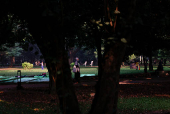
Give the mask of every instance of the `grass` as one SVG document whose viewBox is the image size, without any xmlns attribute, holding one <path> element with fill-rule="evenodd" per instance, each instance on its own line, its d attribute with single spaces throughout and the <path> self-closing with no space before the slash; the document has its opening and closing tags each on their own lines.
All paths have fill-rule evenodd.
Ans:
<svg viewBox="0 0 170 114">
<path fill-rule="evenodd" d="M 0 114 L 49 114 L 47 113 L 52 114 L 54 114 L 54 112 L 58 114 L 59 114 L 59 109 L 57 104 L 56 104 L 52 106 L 47 105 L 44 103 L 35 103 L 31 104 L 27 103 L 23 103 L 17 102 L 13 103 L 2 101 L 0 101 L 0 110 L 1 110 Z"/>
<path fill-rule="evenodd" d="M 118 114 L 126 114 L 124 113 L 133 114 L 145 112 L 158 111 L 169 111 L 170 109 L 170 99 L 166 97 L 133 97 L 129 98 L 119 98 L 118 103 Z M 59 111 L 58 104 L 54 104 L 52 105 L 44 103 L 33 103 L 31 104 L 27 103 L 23 103 L 17 102 L 13 103 L 2 101 L 0 99 L 0 108 L 1 112 L 0 113 L 7 114 L 11 113 L 12 114 L 23 114 L 21 113 L 28 114 L 37 114 L 48 113 L 52 114 L 57 113 L 59 114 Z M 83 114 L 87 113 L 90 109 L 91 104 L 89 103 L 80 103 L 80 108 L 83 113 Z"/>
<path fill-rule="evenodd" d="M 39 75 L 43 73 L 48 73 L 47 67 L 46 69 L 45 67 L 43 71 L 40 67 L 35 67 L 37 68 L 34 68 L 30 70 L 25 70 L 21 68 L 18 68 L 21 69 L 21 75 Z M 120 70 L 120 74 L 133 74 L 140 73 L 144 73 L 144 67 L 142 66 L 141 65 L 140 70 L 132 69 L 131 70 L 129 66 L 123 66 Z M 98 73 L 98 68 L 96 67 L 81 67 L 80 69 L 80 73 L 83 74 L 93 74 L 97 75 Z M 0 70 L 0 76 L 15 76 L 17 75 L 17 71 L 18 69 L 16 68 L 11 68 L 11 70 Z M 164 66 L 164 70 L 166 71 L 170 71 L 170 67 L 168 66 Z M 153 69 L 156 70 L 157 68 L 157 66 L 154 66 Z M 72 71 L 72 77 L 74 77 L 74 73 Z M 149 67 L 148 69 L 148 72 L 155 72 L 153 71 L 149 71 Z"/>
<path fill-rule="evenodd" d="M 166 97 L 132 97 L 126 98 L 120 97 L 118 101 L 118 108 L 119 114 L 136 114 L 144 112 L 156 111 L 160 111 L 164 110 L 166 111 L 170 111 L 170 96 Z M 49 113 L 53 114 L 55 113 L 59 114 L 59 111 L 58 104 L 43 103 L 39 103 L 33 102 L 34 103 L 24 102 L 20 102 L 18 101 L 14 103 L 13 102 L 9 102 L 3 101 L 0 98 L 0 114 L 23 114 L 21 113 L 28 114 L 36 114 Z M 45 68 L 44 70 L 41 70 L 41 68 L 36 69 L 26 70 L 21 69 L 22 75 L 37 75 L 41 74 L 45 72 L 47 73 L 49 71 Z M 124 67 L 122 67 L 119 74 L 139 73 L 143 73 L 145 68 L 141 67 L 141 70 L 130 69 L 129 65 Z M 97 68 L 95 67 L 81 67 L 80 72 L 81 70 L 81 74 L 96 74 L 97 76 Z M 0 76 L 13 76 L 17 75 L 17 69 L 18 71 L 17 67 L 15 70 L 0 70 Z M 91 105 L 90 103 L 82 102 L 84 103 L 80 103 L 80 107 L 81 111 L 85 114 L 86 113 L 90 110 Z M 164 66 L 164 70 L 170 70 L 169 66 Z M 155 65 L 154 70 L 156 70 L 156 66 Z"/>
<path fill-rule="evenodd" d="M 47 69 L 41 70 L 43 69 L 35 69 L 27 70 L 21 69 L 21 75 L 39 75 L 43 73 L 48 73 L 48 70 Z M 14 69 L 16 70 L 0 70 L 0 76 L 17 76 L 17 70 L 19 69 Z M 20 74 L 20 73 L 19 72 L 19 74 Z"/>
<path fill-rule="evenodd" d="M 118 109 L 120 112 L 124 112 L 128 111 L 129 113 L 129 110 L 131 114 L 135 114 L 141 112 L 155 111 L 170 110 L 170 99 L 166 97 L 133 97 L 135 98 L 131 97 L 133 98 L 119 98 L 118 105 Z"/>
</svg>

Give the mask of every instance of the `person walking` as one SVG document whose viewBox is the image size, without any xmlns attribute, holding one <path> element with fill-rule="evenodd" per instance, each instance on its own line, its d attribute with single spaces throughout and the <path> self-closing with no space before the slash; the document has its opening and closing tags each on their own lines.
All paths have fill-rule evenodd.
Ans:
<svg viewBox="0 0 170 114">
<path fill-rule="evenodd" d="M 80 58 L 76 57 L 75 65 L 76 69 L 75 74 L 75 79 L 76 83 L 80 83 L 80 67 L 79 62 L 78 64 L 79 59 Z"/>
<path fill-rule="evenodd" d="M 139 62 L 136 61 L 136 70 L 138 70 Z"/>
<path fill-rule="evenodd" d="M 41 66 L 42 70 L 44 70 L 43 63 L 42 61 Z"/>
</svg>

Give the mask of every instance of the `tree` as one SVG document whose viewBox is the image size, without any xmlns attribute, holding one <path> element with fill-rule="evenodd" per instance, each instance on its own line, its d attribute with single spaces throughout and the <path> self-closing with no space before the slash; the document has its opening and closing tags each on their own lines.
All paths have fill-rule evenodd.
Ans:
<svg viewBox="0 0 170 114">
<path fill-rule="evenodd" d="M 147 1 L 139 1 L 138 0 L 137 5 L 140 5 L 140 7 L 137 7 L 135 14 L 136 18 L 135 22 L 136 24 L 134 27 L 133 37 L 130 43 L 130 45 L 134 47 L 134 49 L 132 49 L 137 51 L 135 52 L 142 54 L 146 57 L 147 55 L 149 58 L 149 70 L 153 70 L 152 61 L 153 51 L 160 49 L 158 48 L 163 48 L 166 46 L 166 42 L 170 42 L 164 37 L 168 34 L 167 30 L 169 30 L 168 28 L 169 22 L 166 20 L 169 20 L 169 16 L 170 18 L 168 11 L 170 10 L 169 7 L 165 7 L 169 5 L 165 5 L 165 4 L 169 4 L 169 1 L 167 0 L 162 1 L 158 0 L 154 1 L 150 0 L 145 0 Z M 145 63 L 145 67 L 147 67 L 146 65 Z"/>
<path fill-rule="evenodd" d="M 113 11 L 109 9 L 111 4 L 106 0 L 104 1 L 105 7 L 106 20 L 109 20 L 110 24 L 110 26 L 106 29 L 108 33 L 106 38 L 105 36 L 105 49 L 103 58 L 102 69 L 102 73 L 101 78 L 98 82 L 98 88 L 97 88 L 95 97 L 93 101 L 92 107 L 90 112 L 91 114 L 104 113 L 109 113 L 107 114 L 116 113 L 117 111 L 118 89 L 119 81 L 119 75 L 120 67 L 124 54 L 126 48 L 127 42 L 129 42 L 131 34 L 131 28 L 133 24 L 132 22 L 133 22 L 134 9 L 136 5 L 136 1 L 134 0 L 129 1 L 119 0 L 119 11 L 118 8 L 118 2 L 116 2 L 116 7 L 114 24 L 113 25 L 112 19 L 110 15 L 110 12 L 114 12 Z M 121 12 L 120 15 L 119 14 L 118 16 L 119 12 Z M 125 4 L 127 5 L 122 5 Z"/>
<path fill-rule="evenodd" d="M 59 97 L 60 103 L 60 108 L 62 112 L 67 114 L 71 113 L 75 114 L 79 114 L 81 113 L 79 108 L 77 99 L 75 95 L 72 81 L 71 76 L 70 68 L 68 60 L 67 53 L 65 50 L 65 39 L 66 37 L 71 39 L 77 35 L 77 31 L 82 27 L 84 20 L 78 15 L 89 13 L 84 10 L 83 5 L 87 6 L 87 4 L 93 6 L 100 5 L 95 2 L 95 0 L 93 2 L 97 4 L 89 4 L 83 1 L 70 1 L 46 0 L 41 1 L 39 0 L 34 1 L 30 0 L 25 1 L 21 0 L 15 1 L 8 0 L 6 1 L 1 1 L 2 10 L 0 12 L 5 18 L 4 10 L 5 8 L 5 13 L 10 12 L 14 14 L 24 20 L 28 23 L 28 27 L 35 41 L 39 47 L 47 64 L 47 67 L 49 71 L 50 83 L 51 91 L 56 91 Z M 105 49 L 103 57 L 101 78 L 98 82 L 96 93 L 92 106 L 90 113 L 94 114 L 107 113 L 109 114 L 117 112 L 118 88 L 120 66 L 125 52 L 126 46 L 130 39 L 131 35 L 132 26 L 134 21 L 133 17 L 134 13 L 134 9 L 136 5 L 136 0 L 119 0 L 119 11 L 118 8 L 118 1 L 116 0 L 114 1 L 105 0 L 99 2 L 104 2 L 105 6 L 103 11 L 105 15 L 105 22 L 109 22 L 109 25 L 104 27 L 106 31 L 106 34 L 104 38 L 104 45 Z M 103 8 L 101 5 L 101 7 L 97 6 L 97 8 Z M 94 16 L 97 12 L 93 12 Z M 12 5 L 14 7 L 8 7 Z M 24 21 L 20 22 L 24 24 Z M 114 7 L 109 7 L 113 5 Z M 30 40 L 26 38 L 25 40 Z"/>
<path fill-rule="evenodd" d="M 24 50 L 20 47 L 19 48 L 19 43 L 15 43 L 14 47 L 8 47 L 7 44 L 3 45 L 3 47 L 6 51 L 5 52 L 6 55 L 11 58 L 10 68 L 11 67 L 12 67 L 15 62 L 15 57 L 17 56 L 19 56 L 23 53 L 20 53 Z"/>
</svg>

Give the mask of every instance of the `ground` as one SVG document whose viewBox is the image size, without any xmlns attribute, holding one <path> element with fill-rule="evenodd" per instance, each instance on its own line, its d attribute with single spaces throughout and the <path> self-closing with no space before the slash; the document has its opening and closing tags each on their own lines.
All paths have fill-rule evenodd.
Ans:
<svg viewBox="0 0 170 114">
<path fill-rule="evenodd" d="M 49 94 L 49 84 L 47 83 L 22 83 L 23 90 L 17 90 L 17 84 L 2 84 L 1 82 L 0 89 L 0 104 L 3 100 L 4 101 L 8 103 L 22 103 L 22 105 L 16 105 L 16 109 L 19 106 L 27 107 L 31 107 L 35 109 L 33 110 L 38 110 L 42 107 L 41 109 L 54 107 L 51 109 L 55 113 L 55 109 L 53 108 L 58 106 L 55 105 L 58 104 L 58 99 L 56 94 L 53 95 Z M 119 98 L 142 97 L 163 97 L 170 98 L 170 90 L 169 92 L 170 84 L 170 76 L 162 77 L 158 77 L 157 75 L 149 73 L 145 74 L 139 73 L 141 74 L 126 75 L 122 75 L 120 76 L 119 89 Z M 80 104 L 84 103 L 86 103 L 82 105 L 85 106 L 88 110 L 82 110 L 87 112 L 90 109 L 90 105 L 87 104 L 91 104 L 95 94 L 95 86 L 97 79 L 98 78 L 92 77 L 83 77 L 85 78 L 81 78 L 81 83 L 79 84 L 74 83 L 74 85 L 77 97 Z M 169 114 L 170 112 L 170 111 L 165 111 L 160 110 L 158 111 L 140 112 L 140 114 L 161 114 L 159 113 L 165 114 Z M 125 114 L 125 113 L 126 112 L 119 112 L 119 114 Z M 43 106 L 36 106 L 38 105 L 42 105 Z M 127 111 L 126 114 L 127 114 L 129 113 Z M 121 78 L 124 77 L 126 78 Z"/>
</svg>

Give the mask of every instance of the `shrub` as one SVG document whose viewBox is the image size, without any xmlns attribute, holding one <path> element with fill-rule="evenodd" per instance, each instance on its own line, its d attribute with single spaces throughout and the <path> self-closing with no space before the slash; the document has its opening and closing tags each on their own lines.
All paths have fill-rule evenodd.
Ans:
<svg viewBox="0 0 170 114">
<path fill-rule="evenodd" d="M 74 62 L 73 61 L 70 65 L 72 69 L 74 65 Z"/>
<path fill-rule="evenodd" d="M 22 63 L 23 70 L 24 69 L 29 69 L 33 68 L 33 64 L 32 64 L 28 62 L 26 62 Z"/>
<path fill-rule="evenodd" d="M 74 65 L 76 63 L 72 62 L 70 65 L 72 69 Z M 79 66 L 81 65 L 79 64 L 78 62 Z"/>
</svg>

